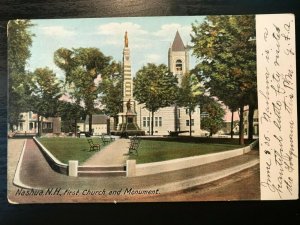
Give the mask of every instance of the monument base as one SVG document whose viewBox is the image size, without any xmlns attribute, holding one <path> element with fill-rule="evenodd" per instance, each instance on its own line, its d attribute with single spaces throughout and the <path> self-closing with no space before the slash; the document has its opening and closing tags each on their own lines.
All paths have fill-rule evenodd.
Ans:
<svg viewBox="0 0 300 225">
<path fill-rule="evenodd" d="M 115 130 L 111 131 L 111 134 L 123 137 L 134 136 L 136 135 L 141 136 L 145 135 L 145 131 L 141 130 L 137 124 L 136 121 L 137 115 L 136 113 L 131 111 L 127 111 L 126 113 L 120 113 L 118 114 L 119 118 L 119 123 L 117 129 L 118 130 Z"/>
<path fill-rule="evenodd" d="M 141 130 L 128 130 L 124 131 L 111 131 L 111 134 L 114 135 L 119 136 L 123 138 L 128 138 L 130 136 L 143 136 L 145 135 L 145 131 Z"/>
</svg>

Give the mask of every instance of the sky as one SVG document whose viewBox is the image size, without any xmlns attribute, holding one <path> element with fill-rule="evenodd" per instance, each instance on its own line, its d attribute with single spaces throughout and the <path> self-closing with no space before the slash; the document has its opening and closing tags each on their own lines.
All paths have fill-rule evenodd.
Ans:
<svg viewBox="0 0 300 225">
<path fill-rule="evenodd" d="M 64 79 L 64 73 L 54 64 L 53 57 L 55 51 L 60 48 L 96 47 L 107 56 L 112 56 L 115 61 L 122 61 L 122 53 L 124 45 L 124 35 L 126 30 L 128 32 L 129 46 L 131 54 L 132 76 L 144 65 L 148 63 L 164 64 L 168 65 L 168 50 L 173 41 L 178 29 L 184 44 L 191 44 L 190 34 L 192 29 L 190 25 L 196 21 L 200 23 L 204 20 L 204 16 L 188 16 L 186 17 L 134 17 L 112 18 L 98 18 L 76 19 L 57 19 L 31 20 L 35 24 L 30 31 L 35 35 L 33 38 L 33 43 L 31 47 L 31 57 L 28 62 L 26 70 L 33 71 L 38 68 L 48 67 L 54 71 L 60 79 Z M 190 68 L 193 68 L 197 60 L 194 56 L 190 56 Z"/>
</svg>

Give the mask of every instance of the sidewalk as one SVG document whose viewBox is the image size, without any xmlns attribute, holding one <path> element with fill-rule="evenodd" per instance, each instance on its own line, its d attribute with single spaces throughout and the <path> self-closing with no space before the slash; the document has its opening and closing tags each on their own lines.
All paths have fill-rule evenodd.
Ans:
<svg viewBox="0 0 300 225">
<path fill-rule="evenodd" d="M 82 164 L 82 166 L 102 166 L 121 165 L 125 165 L 128 157 L 128 155 L 127 155 L 130 143 L 130 139 L 117 139 L 108 145 L 103 147 L 101 147 L 101 150 L 92 156 L 92 157 Z"/>
</svg>

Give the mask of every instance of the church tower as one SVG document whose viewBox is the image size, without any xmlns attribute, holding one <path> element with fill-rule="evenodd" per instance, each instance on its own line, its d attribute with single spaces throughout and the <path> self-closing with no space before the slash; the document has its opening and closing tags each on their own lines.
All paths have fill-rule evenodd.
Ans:
<svg viewBox="0 0 300 225">
<path fill-rule="evenodd" d="M 183 42 L 178 31 L 177 31 L 173 42 L 169 49 L 168 54 L 168 64 L 170 71 L 171 72 L 178 77 L 178 81 L 179 85 L 181 84 L 182 76 L 187 73 L 189 72 L 189 55 L 187 46 L 184 46 Z"/>
</svg>

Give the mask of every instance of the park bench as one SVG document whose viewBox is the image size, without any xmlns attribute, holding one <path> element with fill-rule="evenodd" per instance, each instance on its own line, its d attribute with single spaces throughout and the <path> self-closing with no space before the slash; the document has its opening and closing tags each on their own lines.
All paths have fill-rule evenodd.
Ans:
<svg viewBox="0 0 300 225">
<path fill-rule="evenodd" d="M 101 140 L 104 145 L 108 144 L 113 141 L 114 141 L 114 138 L 110 137 L 112 136 L 107 137 L 103 134 L 102 133 L 100 137 L 101 139 Z"/>
<path fill-rule="evenodd" d="M 131 137 L 130 140 L 129 154 L 134 154 L 138 155 L 138 150 L 140 143 L 141 140 L 140 137 L 134 136 L 135 137 Z"/>
<path fill-rule="evenodd" d="M 100 144 L 94 144 L 92 139 L 87 139 L 88 142 L 90 146 L 90 151 L 95 151 L 100 150 Z"/>
<path fill-rule="evenodd" d="M 86 137 L 91 137 L 92 135 L 92 133 L 88 132 L 79 132 L 77 133 L 77 137 L 79 137 L 80 139 L 81 135 L 84 135 Z"/>
</svg>

